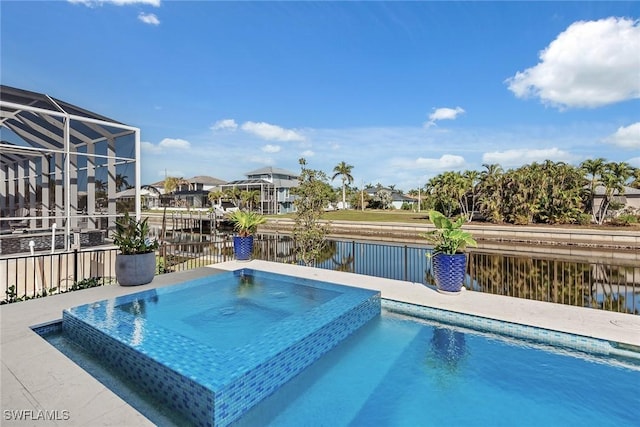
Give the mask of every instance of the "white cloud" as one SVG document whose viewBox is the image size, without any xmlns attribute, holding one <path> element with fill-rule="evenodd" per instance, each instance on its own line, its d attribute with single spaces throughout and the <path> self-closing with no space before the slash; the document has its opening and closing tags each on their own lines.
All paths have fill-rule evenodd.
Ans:
<svg viewBox="0 0 640 427">
<path fill-rule="evenodd" d="M 425 123 L 425 127 L 430 127 L 436 125 L 436 121 L 443 120 L 455 120 L 459 115 L 464 113 L 466 111 L 460 107 L 456 107 L 455 109 L 445 107 L 434 109 L 434 111 L 429 116 L 429 121 Z"/>
<path fill-rule="evenodd" d="M 545 160 L 560 161 L 569 161 L 573 159 L 573 156 L 567 152 L 554 147 L 547 149 L 530 149 L 526 148 L 509 150 L 498 152 L 494 152 L 484 153 L 482 157 L 482 162 L 490 164 L 497 163 L 504 167 L 510 167 L 519 166 L 535 162 L 544 162 Z"/>
<path fill-rule="evenodd" d="M 164 138 L 159 144 L 155 145 L 153 143 L 145 141 L 141 142 L 141 150 L 153 154 L 160 154 L 166 151 L 171 150 L 180 150 L 182 151 L 191 149 L 191 145 L 187 140 L 180 139 Z"/>
<path fill-rule="evenodd" d="M 274 145 L 268 144 L 262 147 L 262 151 L 269 153 L 276 153 L 280 151 L 281 149 L 281 147 L 277 145 Z"/>
<path fill-rule="evenodd" d="M 141 150 L 147 152 L 156 154 L 162 152 L 162 149 L 159 147 L 149 142 L 143 141 L 141 143 Z"/>
<path fill-rule="evenodd" d="M 640 67 L 640 29 L 638 20 L 612 17 L 595 21 L 581 21 L 573 23 L 539 54 L 540 61 L 536 66 L 527 69 L 506 80 L 508 87 L 518 98 L 539 97 L 542 102 L 561 108 L 576 107 L 598 107 L 626 100 L 640 98 L 640 79 L 637 74 Z"/>
<path fill-rule="evenodd" d="M 465 159 L 461 156 L 448 154 L 444 154 L 439 158 L 429 158 L 419 157 L 415 160 L 405 159 L 397 159 L 393 160 L 391 166 L 395 167 L 401 170 L 404 169 L 415 169 L 442 170 L 449 170 L 463 167 L 465 163 Z"/>
<path fill-rule="evenodd" d="M 253 122 L 249 121 L 244 123 L 240 128 L 246 132 L 253 134 L 263 139 L 267 140 L 290 141 L 303 141 L 305 140 L 304 136 L 293 130 L 285 129 L 279 126 L 270 124 L 263 122 Z"/>
<path fill-rule="evenodd" d="M 640 149 L 640 122 L 638 122 L 633 124 L 626 127 L 621 127 L 612 135 L 605 139 L 605 141 L 613 144 L 620 147 L 624 148 L 633 149 L 637 148 Z"/>
<path fill-rule="evenodd" d="M 181 139 L 165 138 L 159 143 L 159 147 L 163 149 L 173 149 L 186 150 L 190 148 L 190 144 L 188 141 Z"/>
<path fill-rule="evenodd" d="M 215 135 L 206 127 L 202 133 L 189 136 L 190 150 L 170 150 L 159 145 L 148 144 L 151 149 L 158 148 L 160 155 L 145 149 L 145 160 L 142 170 L 144 183 L 157 181 L 155 171 L 167 169 L 182 170 L 182 174 L 172 173 L 172 176 L 208 175 L 229 181 L 244 178 L 244 172 L 267 164 L 293 171 L 299 170 L 298 158 L 305 157 L 310 168 L 324 171 L 330 175 L 335 165 L 343 161 L 353 165 L 354 186 L 379 183 L 407 190 L 423 185 L 432 177 L 446 171 L 483 170 L 482 163 L 500 163 L 504 169 L 521 166 L 533 161 L 542 162 L 546 160 L 563 161 L 575 165 L 588 158 L 604 157 L 611 161 L 626 161 L 635 166 L 640 166 L 637 150 L 623 150 L 604 143 L 603 137 L 614 133 L 619 125 L 598 121 L 588 121 L 559 126 L 527 126 L 492 128 L 454 129 L 450 132 L 436 135 L 420 127 L 333 128 L 303 129 L 307 142 L 294 144 L 260 140 L 243 132 L 231 132 Z M 280 152 L 270 153 L 262 150 L 266 145 L 281 146 Z M 339 141 L 340 149 L 335 151 L 331 145 Z"/>
<path fill-rule="evenodd" d="M 416 159 L 416 163 L 419 167 L 423 168 L 443 170 L 446 169 L 453 169 L 461 167 L 465 164 L 465 160 L 463 157 L 456 155 L 444 154 L 439 159 L 433 158 L 424 158 L 420 157 Z"/>
<path fill-rule="evenodd" d="M 104 4 L 112 4 L 118 6 L 136 5 L 139 4 L 148 5 L 156 7 L 159 7 L 161 3 L 161 0 L 68 0 L 69 3 L 78 4 L 82 4 L 86 6 L 91 7 L 100 6 Z"/>
<path fill-rule="evenodd" d="M 211 128 L 211 130 L 233 130 L 237 129 L 238 126 L 234 119 L 225 119 L 221 120 L 218 120 Z"/>
<path fill-rule="evenodd" d="M 138 20 L 139 20 L 144 23 L 152 25 L 156 25 L 156 26 L 160 24 L 160 22 L 156 15 L 152 13 L 144 14 L 146 13 L 141 12 L 138 16 Z"/>
</svg>

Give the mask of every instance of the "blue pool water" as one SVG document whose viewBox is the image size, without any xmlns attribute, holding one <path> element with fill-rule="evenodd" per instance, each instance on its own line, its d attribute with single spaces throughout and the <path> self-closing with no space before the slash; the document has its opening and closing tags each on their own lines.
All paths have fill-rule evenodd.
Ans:
<svg viewBox="0 0 640 427">
<path fill-rule="evenodd" d="M 201 344 L 212 346 L 217 350 L 227 350 L 247 344 L 281 321 L 288 317 L 306 312 L 327 302 L 340 295 L 336 290 L 325 289 L 284 280 L 275 281 L 266 276 L 259 277 L 254 274 L 243 274 L 231 280 L 217 281 L 213 287 L 209 281 L 176 288 L 166 293 L 146 295 L 116 306 L 117 309 L 133 316 L 147 327 L 152 324 L 162 328 L 167 333 L 173 333 L 190 338 Z M 167 299 L 171 300 L 169 305 Z"/>
<path fill-rule="evenodd" d="M 268 396 L 232 424 L 239 427 L 256 426 L 396 426 L 451 425 L 477 426 L 570 425 L 625 426 L 640 425 L 639 406 L 640 365 L 624 360 L 598 357 L 581 352 L 574 352 L 394 313 L 394 304 L 385 304 L 388 308 L 368 322 Z M 171 344 L 167 352 L 172 363 L 178 359 L 188 362 L 197 348 L 180 346 L 198 340 L 209 358 L 199 359 L 197 372 L 216 371 L 227 372 L 225 361 L 241 353 L 272 331 L 279 330 L 291 319 L 300 319 L 304 325 L 315 322 L 323 307 L 332 307 L 345 298 L 344 287 L 305 282 L 252 280 L 248 277 L 237 281 L 216 280 L 215 289 L 200 282 L 143 293 L 145 298 L 126 297 L 111 305 L 91 304 L 75 310 L 122 333 L 130 345 L 142 351 L 157 350 L 155 334 L 163 330 Z M 48 340 L 158 425 L 189 425 L 189 421 L 146 390 L 142 390 L 116 368 L 101 366 L 99 360 L 61 335 L 51 335 Z M 129 324 L 112 319 L 120 315 L 135 320 Z M 175 301 L 176 308 L 164 307 L 163 300 Z M 228 317 L 237 317 L 239 324 L 228 325 Z"/>
<path fill-rule="evenodd" d="M 385 311 L 381 317 L 372 321 L 247 414 L 237 426 L 501 426 L 570 426 L 574 425 L 613 426 L 640 426 L 640 366 L 628 363 L 562 350 L 553 350 L 535 344 L 408 317 Z"/>
</svg>

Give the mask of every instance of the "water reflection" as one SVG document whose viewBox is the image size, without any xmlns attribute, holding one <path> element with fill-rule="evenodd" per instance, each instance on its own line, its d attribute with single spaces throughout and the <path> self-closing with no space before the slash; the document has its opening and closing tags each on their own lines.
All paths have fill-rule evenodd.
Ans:
<svg viewBox="0 0 640 427">
<path fill-rule="evenodd" d="M 612 256 L 611 262 L 591 261 L 572 259 L 557 259 L 536 255 L 504 254 L 474 251 L 469 253 L 465 286 L 470 290 L 508 296 L 636 314 L 640 314 L 640 265 L 616 265 Z M 430 259 L 424 255 L 429 251 L 422 246 L 399 245 L 383 245 L 375 243 L 348 241 L 333 241 L 326 247 L 332 250 L 331 254 L 324 253 L 324 259 L 317 263 L 317 267 L 427 284 L 435 284 L 431 275 Z M 295 262 L 295 252 L 292 244 L 288 251 L 283 248 L 278 252 L 292 254 L 288 262 Z M 282 262 L 279 258 L 263 258 Z"/>
<path fill-rule="evenodd" d="M 558 258 L 541 254 L 498 253 L 479 250 L 469 252 L 465 287 L 475 291 L 627 313 L 640 314 L 640 265 L 632 260 L 619 260 L 615 251 L 602 258 L 592 255 L 590 260 L 578 256 Z M 383 244 L 376 242 L 329 240 L 315 266 L 321 268 L 426 284 L 431 286 L 434 282 L 430 274 L 430 259 L 424 256 L 429 250 L 424 245 L 410 244 Z M 259 235 L 254 242 L 254 258 L 272 261 L 297 264 L 295 242 L 288 235 Z M 206 239 L 210 236 L 193 237 L 187 234 L 174 234 L 175 239 Z M 218 234 L 215 239 L 223 239 L 224 235 Z M 220 245 L 221 254 L 225 249 L 224 244 Z"/>
<path fill-rule="evenodd" d="M 454 329 L 438 327 L 434 327 L 430 348 L 430 352 L 427 358 L 428 364 L 435 367 L 449 371 L 456 371 L 467 353 L 465 338 L 465 334 Z"/>
<path fill-rule="evenodd" d="M 253 275 L 241 273 L 238 278 L 238 284 L 236 290 L 238 296 L 242 298 L 247 297 L 253 294 L 256 290 L 256 280 Z"/>
<path fill-rule="evenodd" d="M 564 304 L 582 306 L 635 314 L 640 314 L 640 267 L 619 265 L 597 262 L 552 259 L 528 256 L 489 254 L 479 252 L 470 254 L 468 273 L 471 280 L 469 285 L 473 290 L 490 293 Z"/>
<path fill-rule="evenodd" d="M 119 309 L 133 316 L 133 322 L 129 344 L 135 346 L 139 346 L 144 342 L 145 335 L 147 304 L 157 304 L 159 300 L 159 295 L 153 295 L 152 297 L 136 299 L 129 303 L 118 306 Z"/>
</svg>

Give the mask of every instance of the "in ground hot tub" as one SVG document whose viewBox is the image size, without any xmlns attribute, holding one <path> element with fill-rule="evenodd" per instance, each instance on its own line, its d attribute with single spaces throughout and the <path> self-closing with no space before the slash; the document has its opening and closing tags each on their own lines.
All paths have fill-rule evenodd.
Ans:
<svg viewBox="0 0 640 427">
<path fill-rule="evenodd" d="M 63 330 L 66 336 L 94 353 L 135 382 L 146 392 L 152 394 L 197 425 L 225 426 L 239 418 L 253 406 L 300 372 L 368 321 L 380 315 L 380 292 L 246 269 L 183 283 L 71 308 L 63 312 Z"/>
</svg>

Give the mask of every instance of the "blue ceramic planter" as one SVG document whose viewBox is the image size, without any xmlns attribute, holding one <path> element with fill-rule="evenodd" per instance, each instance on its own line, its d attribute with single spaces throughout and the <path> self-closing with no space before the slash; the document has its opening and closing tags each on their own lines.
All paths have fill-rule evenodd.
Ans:
<svg viewBox="0 0 640 427">
<path fill-rule="evenodd" d="M 456 254 L 452 255 L 439 253 L 433 256 L 433 272 L 437 288 L 440 291 L 450 293 L 458 293 L 463 286 L 466 273 L 466 254 Z"/>
<path fill-rule="evenodd" d="M 253 247 L 253 236 L 242 237 L 238 236 L 234 236 L 233 239 L 234 250 L 234 254 L 237 260 L 242 261 L 250 260 L 251 258 Z"/>
</svg>

